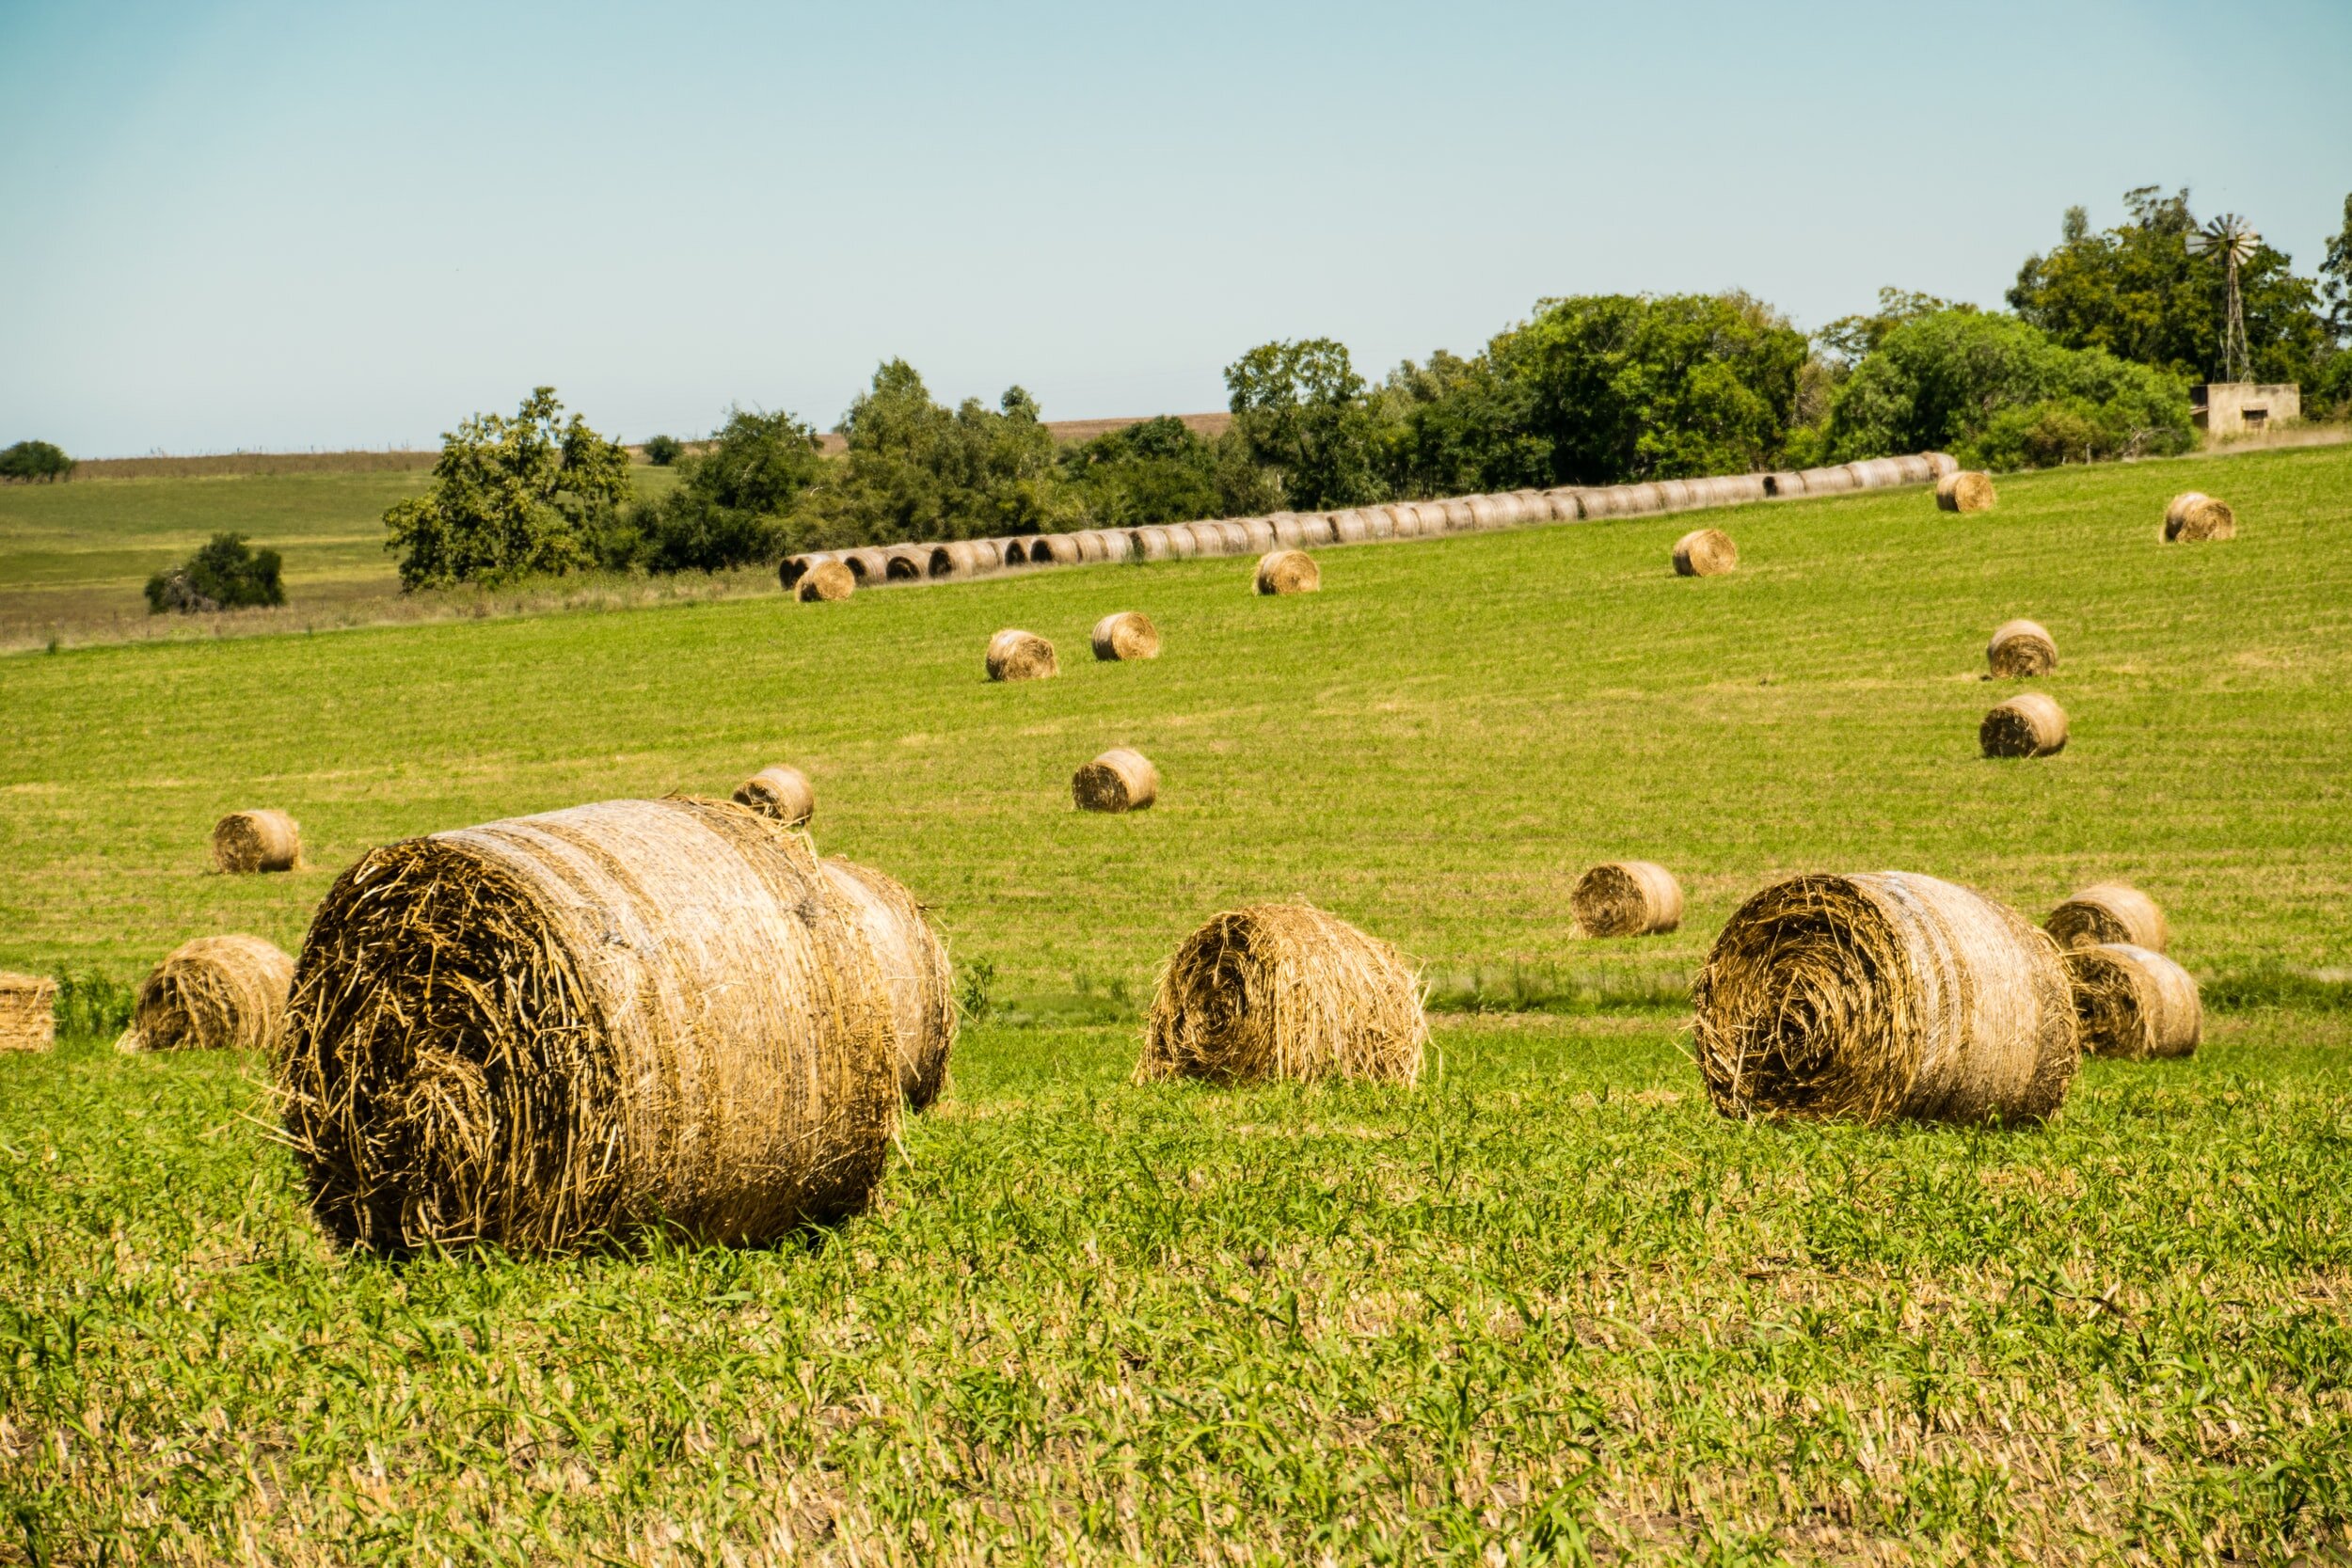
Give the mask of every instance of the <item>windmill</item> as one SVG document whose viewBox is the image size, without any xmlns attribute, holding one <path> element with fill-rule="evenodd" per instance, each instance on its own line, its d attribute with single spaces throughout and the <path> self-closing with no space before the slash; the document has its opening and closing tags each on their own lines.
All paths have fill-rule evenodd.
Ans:
<svg viewBox="0 0 2352 1568">
<path fill-rule="evenodd" d="M 2224 379 L 2234 382 L 2250 381 L 2250 356 L 2244 323 L 2239 279 L 2240 265 L 2251 260 L 2262 242 L 2261 237 L 2243 217 L 2226 213 L 2211 220 L 2202 230 L 2192 230 L 2186 237 L 2186 248 L 2191 255 L 2212 254 L 2221 259 L 2225 271 L 2226 313 L 2222 344 Z"/>
</svg>

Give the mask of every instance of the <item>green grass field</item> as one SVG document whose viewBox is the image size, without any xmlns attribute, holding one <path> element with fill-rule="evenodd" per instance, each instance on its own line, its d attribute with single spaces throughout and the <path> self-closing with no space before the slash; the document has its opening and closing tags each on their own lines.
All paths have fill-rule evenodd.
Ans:
<svg viewBox="0 0 2352 1568">
<path fill-rule="evenodd" d="M 387 838 L 612 796 L 728 788 L 764 761 L 798 761 L 818 784 L 818 842 L 896 873 L 930 901 L 996 1022 L 968 1031 L 943 1106 L 908 1127 L 873 1213 L 799 1248 L 396 1265 L 333 1256 L 310 1227 L 246 1061 L 118 1058 L 98 1040 L 0 1063 L 0 1560 L 548 1561 L 2282 1560 L 2344 1550 L 2352 1502 L 2352 1022 L 2337 984 L 2352 958 L 2352 448 L 2005 478 L 1996 513 L 1955 519 L 1917 491 L 1711 515 L 1741 546 L 1735 578 L 1673 578 L 1674 517 L 1327 552 L 1320 596 L 1254 599 L 1246 560 L 1093 569 L 862 594 L 838 607 L 753 601 L 0 657 L 0 965 L 129 979 L 188 935 L 249 928 L 292 946 L 336 870 Z M 2089 1065 L 2057 1124 L 2034 1132 L 1737 1126 L 1707 1108 L 1669 998 L 1739 900 L 1779 872 L 1894 866 L 1971 881 L 2037 915 L 2083 880 L 2126 877 L 2166 903 L 2183 961 L 2229 999 L 2192 1062 Z M 1133 1087 L 1134 1012 L 1181 935 L 1233 901 L 1310 898 L 1420 954 L 1452 990 L 1562 1000 L 1554 1015 L 1440 1016 L 1434 1072 L 1418 1090 Z M 2074 743 L 2030 764 L 1979 759 L 1983 640 L 2013 614 L 2052 629 Z M 1591 861 L 1631 854 L 1673 865 L 1692 896 L 1682 931 L 1645 942 L 1577 939 L 1565 895 Z M 302 819 L 313 869 L 233 881 L 206 871 L 206 831 L 222 811 L 266 803 Z M 1124 819 L 1073 812 L 1070 771 L 1120 742 L 1159 763 L 1163 804 Z M 1009 625 L 1059 643 L 1061 679 L 1005 688 L 981 678 L 987 635 Z M 2233 543 L 2160 546 L 2164 498 L 2195 486 L 2239 508 Z M 1168 645 L 1156 663 L 1097 666 L 1084 634 L 1111 609 L 1151 612 Z"/>
</svg>

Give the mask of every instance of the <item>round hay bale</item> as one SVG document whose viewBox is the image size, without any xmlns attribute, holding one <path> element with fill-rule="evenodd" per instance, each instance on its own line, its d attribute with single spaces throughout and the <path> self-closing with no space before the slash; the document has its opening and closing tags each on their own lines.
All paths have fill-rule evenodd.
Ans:
<svg viewBox="0 0 2352 1568">
<path fill-rule="evenodd" d="M 1111 562 L 1124 562 L 1138 559 L 1132 534 L 1128 531 L 1115 530 L 1097 531 L 1105 561 Z"/>
<path fill-rule="evenodd" d="M 1645 861 L 1621 861 L 1596 864 L 1580 878 L 1570 897 L 1577 926 L 1589 939 L 1663 934 L 1677 928 L 1684 911 L 1684 895 L 1673 874 L 1661 865 Z"/>
<path fill-rule="evenodd" d="M 1258 563 L 1255 578 L 1255 591 L 1262 595 L 1286 595 L 1318 592 L 1320 587 L 1319 567 L 1311 556 L 1298 550 L 1279 550 L 1264 555 Z"/>
<path fill-rule="evenodd" d="M 1050 677 L 1059 674 L 1055 646 L 1041 636 L 1009 627 L 993 635 L 987 648 L 986 669 L 991 681 L 1019 681 Z"/>
<path fill-rule="evenodd" d="M 778 573 L 781 586 L 787 591 L 791 591 L 811 567 L 821 560 L 831 559 L 829 555 L 815 553 L 803 553 L 786 557 L 779 564 Z"/>
<path fill-rule="evenodd" d="M 1069 537 L 1077 549 L 1079 561 L 1085 563 L 1100 563 L 1108 560 L 1108 553 L 1104 536 L 1096 530 L 1073 531 Z"/>
<path fill-rule="evenodd" d="M 1106 615 L 1097 622 L 1091 631 L 1091 645 L 1098 661 L 1125 661 L 1157 658 L 1161 648 L 1160 637 L 1152 622 L 1141 612 L 1122 611 Z"/>
<path fill-rule="evenodd" d="M 959 1022 L 952 994 L 952 968 L 945 942 L 910 891 L 891 877 L 836 855 L 821 862 L 823 873 L 867 941 L 876 969 L 889 994 L 898 1095 L 907 1110 L 919 1114 L 935 1101 L 944 1087 Z"/>
<path fill-rule="evenodd" d="M 1444 531 L 1454 533 L 1471 531 L 1477 527 L 1476 517 L 1467 499 L 1454 498 L 1440 501 Z"/>
<path fill-rule="evenodd" d="M 1350 509 L 1331 515 L 1329 519 L 1332 542 L 1342 545 L 1361 544 L 1369 538 L 1369 530 L 1361 512 Z"/>
<path fill-rule="evenodd" d="M 1228 556 L 1252 552 L 1257 547 L 1252 544 L 1253 534 L 1248 524 L 1250 520 L 1263 523 L 1263 519 L 1230 519 L 1219 521 L 1215 525 L 1220 541 L 1221 553 Z M 1271 530 L 1268 524 L 1264 535 L 1271 546 Z"/>
<path fill-rule="evenodd" d="M 1422 532 L 1421 515 L 1417 502 L 1401 501 L 1389 504 L 1388 510 L 1391 517 L 1392 538 L 1408 539 L 1420 537 Z"/>
<path fill-rule="evenodd" d="M 1899 482 L 1905 484 L 1936 483 L 1942 476 L 1942 472 L 1928 454 L 1902 454 L 1890 459 L 1899 477 Z"/>
<path fill-rule="evenodd" d="M 1173 558 L 1168 530 L 1162 526 L 1148 526 L 1132 531 L 1133 554 L 1136 559 L 1152 562 L 1165 561 Z"/>
<path fill-rule="evenodd" d="M 2161 953 L 2127 943 L 2104 943 L 2069 949 L 2063 954 L 2085 1053 L 2137 1060 L 2192 1055 L 2201 1037 L 2201 1001 L 2196 981 L 2184 968 Z"/>
<path fill-rule="evenodd" d="M 125 1053 L 182 1049 L 273 1051 L 278 1042 L 295 967 L 293 958 L 262 938 L 247 935 L 197 938 L 173 950 L 149 975 L 136 992 L 132 1025 L 116 1044 Z"/>
<path fill-rule="evenodd" d="M 1989 473 L 1972 470 L 1957 470 L 1937 478 L 1935 485 L 1936 502 L 1940 510 L 1955 513 L 1974 513 L 1993 510 L 1996 499 L 1994 485 Z"/>
<path fill-rule="evenodd" d="M 1359 510 L 1365 520 L 1367 536 L 1374 540 L 1386 541 L 1399 536 L 1396 508 L 1386 503 Z"/>
<path fill-rule="evenodd" d="M 2062 947 L 2122 943 L 2161 953 L 2169 949 L 2169 925 L 2161 908 L 2149 895 L 2126 883 L 2109 882 L 2086 887 L 2057 907 L 2044 922 L 2044 927 Z"/>
<path fill-rule="evenodd" d="M 1844 493 L 1857 488 L 1853 473 L 1848 467 L 1836 466 L 1803 469 L 1800 474 L 1805 495 L 1812 496 Z"/>
<path fill-rule="evenodd" d="M 920 581 L 925 576 L 928 563 L 928 553 L 911 546 L 898 546 L 885 552 L 884 578 L 885 581 Z"/>
<path fill-rule="evenodd" d="M 861 586 L 886 582 L 888 575 L 888 555 L 881 548 L 867 547 L 843 552 L 840 558 Z"/>
<path fill-rule="evenodd" d="M 2224 502 L 2200 492 L 2187 492 L 2175 497 L 2168 506 L 2162 537 L 2168 542 L 2196 542 L 2233 539 L 2236 531 L 2233 511 Z"/>
<path fill-rule="evenodd" d="M 1895 487 L 1904 483 L 1902 469 L 1894 458 L 1874 458 L 1846 466 L 1854 477 L 1855 488 L 1868 490 Z"/>
<path fill-rule="evenodd" d="M 1670 479 L 1657 483 L 1661 510 L 1670 513 L 1693 509 L 1701 503 L 1698 493 L 1692 483 L 1678 479 Z"/>
<path fill-rule="evenodd" d="M 837 559 L 816 562 L 799 580 L 795 589 L 795 598 L 801 602 L 834 602 L 849 598 L 857 587 L 858 579 L 849 563 Z"/>
<path fill-rule="evenodd" d="M 485 1243 L 522 1253 L 571 1251 L 658 1227 L 699 1243 L 760 1243 L 862 1208 L 882 1169 L 899 1102 L 891 998 L 866 937 L 802 835 L 730 802 L 675 799 L 610 801 L 403 841 L 368 852 L 337 880 L 312 920 L 296 971 L 278 1073 L 287 1137 L 301 1163 L 317 1219 L 339 1242 L 386 1251 Z"/>
<path fill-rule="evenodd" d="M 2013 619 L 1996 628 L 1987 647 L 1987 658 L 1991 675 L 2001 678 L 2033 677 L 2049 673 L 2058 665 L 2058 653 L 2050 634 L 2037 623 L 2025 619 Z"/>
<path fill-rule="evenodd" d="M 1300 515 L 1299 520 L 1304 546 L 1309 547 L 1331 545 L 1339 542 L 1333 515 L 1325 513 Z"/>
<path fill-rule="evenodd" d="M 1270 1080 L 1374 1079 L 1413 1084 L 1421 1069 L 1427 1031 L 1416 966 L 1392 946 L 1327 913 L 1302 904 L 1267 904 L 1219 913 L 1187 938 L 1170 960 L 1152 1001 L 1136 1077 L 1141 1082 L 1182 1076 L 1224 1083 Z"/>
<path fill-rule="evenodd" d="M 734 790 L 732 800 L 788 827 L 801 827 L 811 819 L 816 805 L 813 784 L 802 770 L 787 765 L 771 765 L 755 772 Z"/>
<path fill-rule="evenodd" d="M 1640 515 L 1660 514 L 1663 511 L 1663 493 L 1657 483 L 1643 483 L 1615 486 L 1617 514 L 1621 515 Z"/>
<path fill-rule="evenodd" d="M 1919 454 L 1928 466 L 1933 477 L 1940 480 L 1944 476 L 1959 471 L 1959 466 L 1955 458 L 1939 451 Z"/>
<path fill-rule="evenodd" d="M 1251 517 L 1239 520 L 1246 542 L 1245 549 L 1248 552 L 1261 553 L 1277 548 L 1276 530 L 1270 520 L 1263 517 Z"/>
<path fill-rule="evenodd" d="M 1172 558 L 1183 560 L 1195 559 L 1204 554 L 1201 539 L 1191 523 L 1168 526 L 1165 531 Z"/>
<path fill-rule="evenodd" d="M 1515 508 L 1507 515 L 1501 498 L 1491 495 L 1478 495 L 1467 499 L 1465 504 L 1470 508 L 1472 529 L 1483 531 L 1499 530 L 1517 520 Z"/>
<path fill-rule="evenodd" d="M 1686 577 L 1701 577 L 1729 574 L 1737 568 L 1738 553 L 1736 544 L 1721 531 L 1710 528 L 1693 531 L 1678 539 L 1673 549 L 1673 563 L 1676 574 Z"/>
<path fill-rule="evenodd" d="M 1694 1042 L 1701 1072 L 1718 1111 L 1737 1116 L 2022 1122 L 2045 1118 L 2063 1101 L 2080 1055 L 2069 987 L 2057 945 L 2015 912 L 1970 889 L 1913 873 L 1804 875 L 1776 883 L 1750 898 L 1724 927 L 1693 986 Z"/>
<path fill-rule="evenodd" d="M 928 558 L 928 575 L 933 578 L 948 578 L 972 576 L 979 570 L 977 543 L 970 541 L 955 541 L 932 546 Z"/>
<path fill-rule="evenodd" d="M 1305 533 L 1301 518 L 1295 514 L 1284 513 L 1271 515 L 1268 519 L 1278 547 L 1297 548 L 1304 543 Z"/>
<path fill-rule="evenodd" d="M 234 812 L 219 819 L 212 832 L 212 856 L 219 872 L 237 874 L 292 871 L 300 867 L 302 847 L 297 822 L 288 814 L 278 809 Z"/>
<path fill-rule="evenodd" d="M 1769 499 L 1797 499 L 1806 494 L 1806 483 L 1804 474 L 1793 471 L 1779 471 L 1762 476 L 1763 494 Z"/>
<path fill-rule="evenodd" d="M 0 1052 L 48 1052 L 55 1044 L 55 981 L 49 977 L 0 971 Z"/>
<path fill-rule="evenodd" d="M 1073 535 L 1062 533 L 1040 534 L 1031 540 L 1028 549 L 1030 564 L 1064 566 L 1077 564 L 1083 559 L 1078 543 Z"/>
<path fill-rule="evenodd" d="M 1718 487 L 1719 504 L 1733 505 L 1761 502 L 1771 496 L 1765 484 L 1766 476 L 1760 472 L 1724 477 L 1715 482 Z"/>
<path fill-rule="evenodd" d="M 1024 566 L 1028 563 L 1027 546 L 1028 541 L 1025 537 L 1009 536 L 1000 540 L 1000 558 L 1004 565 L 1009 568 Z"/>
<path fill-rule="evenodd" d="M 1979 731 L 1980 749 L 1985 757 L 2040 757 L 2062 752 L 2068 740 L 2067 718 L 2062 708 L 2044 692 L 2028 691 L 2004 701 L 1990 711 L 1981 721 Z"/>
<path fill-rule="evenodd" d="M 1081 767 L 1073 778 L 1073 801 L 1080 811 L 1115 814 L 1149 809 L 1156 800 L 1159 779 L 1155 766 L 1139 752 L 1128 748 L 1112 748 Z"/>
</svg>

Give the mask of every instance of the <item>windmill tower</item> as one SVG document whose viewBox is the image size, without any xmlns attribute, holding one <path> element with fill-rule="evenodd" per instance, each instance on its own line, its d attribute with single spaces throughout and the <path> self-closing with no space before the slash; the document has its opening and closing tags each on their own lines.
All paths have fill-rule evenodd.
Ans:
<svg viewBox="0 0 2352 1568">
<path fill-rule="evenodd" d="M 2235 214 L 2222 214 L 2185 237 L 2190 255 L 2216 255 L 2224 265 L 2226 310 L 2222 343 L 2223 379 L 2236 384 L 2250 381 L 2250 355 L 2245 328 L 2239 282 L 2239 267 L 2251 260 L 2261 243 L 2261 237 L 2245 219 Z"/>
</svg>

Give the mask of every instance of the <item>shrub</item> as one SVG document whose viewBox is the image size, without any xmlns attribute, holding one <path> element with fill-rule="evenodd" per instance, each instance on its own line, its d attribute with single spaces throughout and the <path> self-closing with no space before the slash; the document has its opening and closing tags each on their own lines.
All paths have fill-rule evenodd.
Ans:
<svg viewBox="0 0 2352 1568">
<path fill-rule="evenodd" d="M 630 509 L 629 528 L 598 536 L 593 546 L 602 563 L 616 566 L 638 564 L 657 572 L 716 571 L 781 559 L 788 537 L 785 518 L 825 470 L 813 431 L 787 412 L 769 414 L 736 408 L 704 454 L 682 459 L 680 485 L 656 504 Z M 617 558 L 623 546 L 630 552 L 628 559 Z"/>
<path fill-rule="evenodd" d="M 52 443 L 40 440 L 24 440 L 0 451 L 0 479 L 29 482 L 33 481 L 53 482 L 69 476 L 75 465 L 63 450 Z"/>
<path fill-rule="evenodd" d="M 144 590 L 152 613 L 172 612 L 190 613 L 239 608 L 274 606 L 284 603 L 279 553 L 273 549 L 252 550 L 242 534 L 216 533 L 186 562 L 151 577 Z"/>
<path fill-rule="evenodd" d="M 559 425 L 562 407 L 552 388 L 541 387 L 524 400 L 514 419 L 477 414 L 448 435 L 428 492 L 396 504 L 386 512 L 387 548 L 401 553 L 400 572 L 405 591 L 469 581 L 494 584 L 534 573 L 561 573 L 592 561 L 591 541 L 611 529 L 614 515 L 630 492 L 626 451 L 591 430 L 578 413 Z"/>
<path fill-rule="evenodd" d="M 649 464 L 656 467 L 669 467 L 675 463 L 684 452 L 684 444 L 676 437 L 666 435 L 657 435 L 648 438 L 644 444 L 643 450 Z"/>
<path fill-rule="evenodd" d="M 1163 415 L 1064 449 L 1058 459 L 1061 477 L 1076 490 L 1089 517 L 1100 527 L 1138 527 L 1228 515 L 1226 475 L 1231 467 L 1219 443 L 1200 436 L 1177 419 Z M 1243 511 L 1259 493 L 1251 489 L 1245 498 Z"/>
<path fill-rule="evenodd" d="M 1330 338 L 1263 343 L 1225 368 L 1233 426 L 1249 462 L 1278 478 L 1282 505 L 1298 510 L 1319 510 L 1375 500 L 1385 492 L 1376 470 L 1378 434 L 1362 378 L 1354 372 L 1346 347 Z"/>
</svg>

